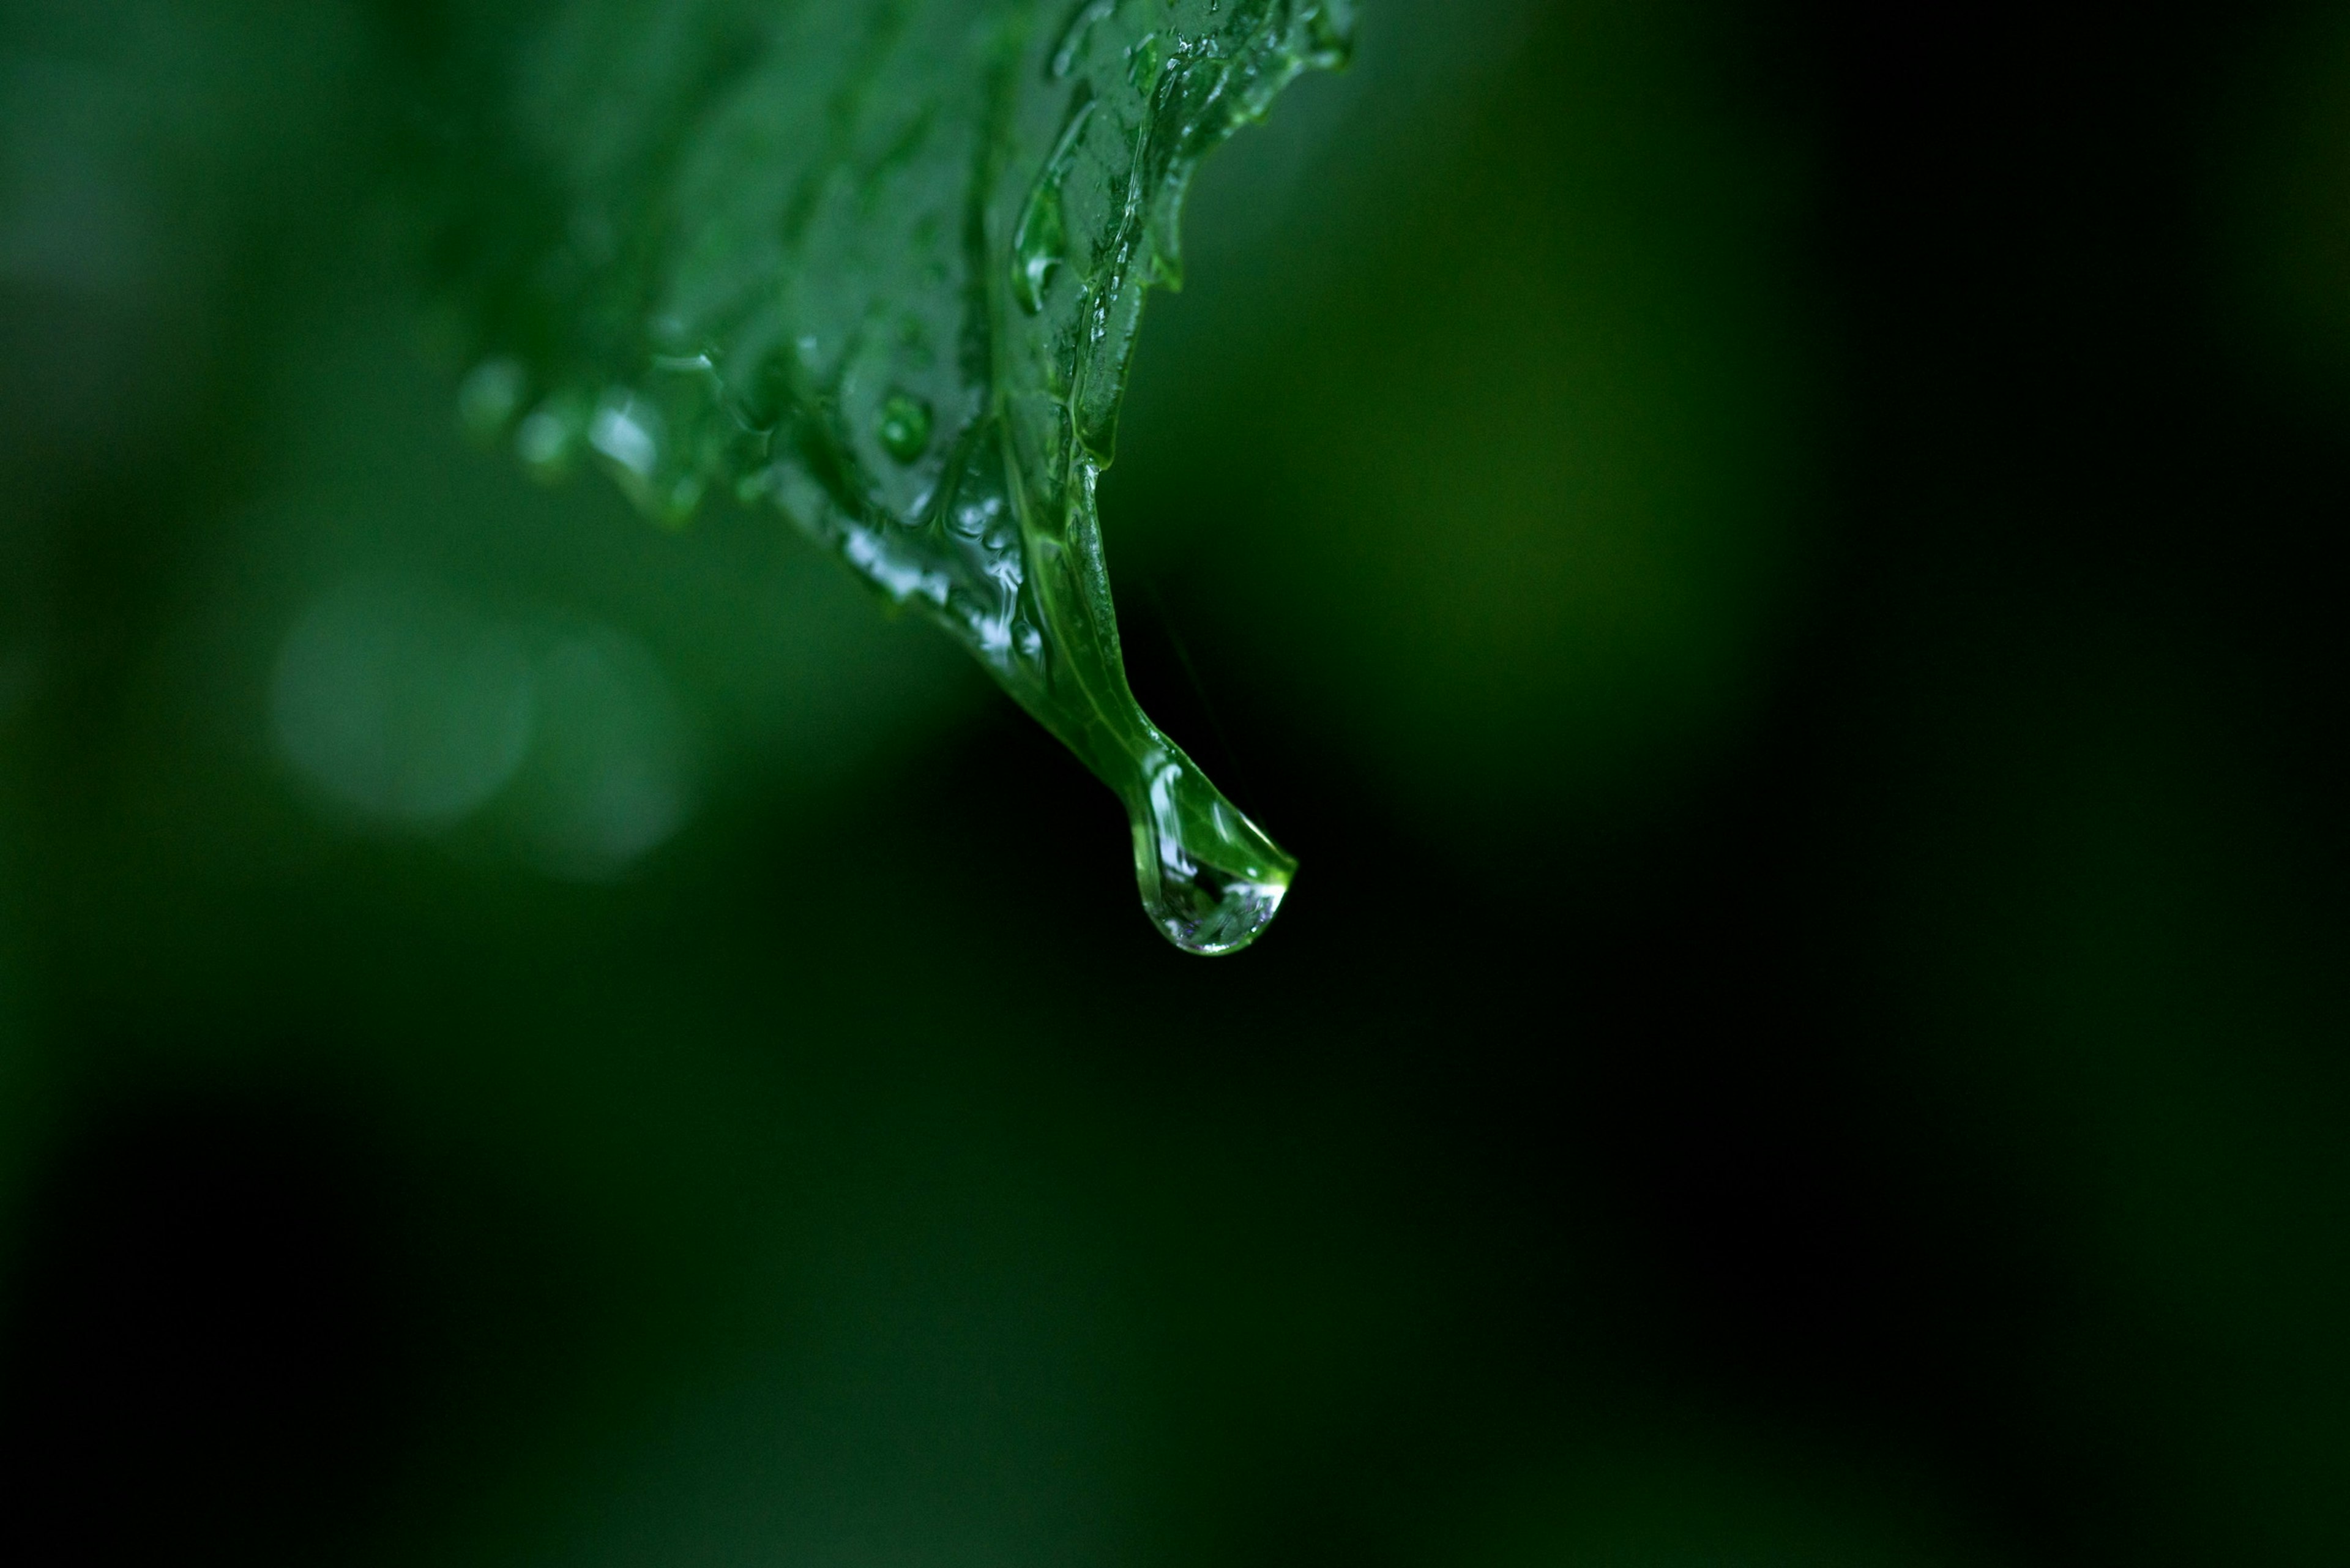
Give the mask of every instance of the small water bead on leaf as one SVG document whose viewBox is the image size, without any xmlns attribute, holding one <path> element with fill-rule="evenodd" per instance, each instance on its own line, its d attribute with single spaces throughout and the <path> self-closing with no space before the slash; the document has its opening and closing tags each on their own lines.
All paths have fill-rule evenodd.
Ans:
<svg viewBox="0 0 2350 1568">
<path fill-rule="evenodd" d="M 669 529 L 683 526 L 696 511 L 712 480 L 764 466 L 768 434 L 746 424 L 709 353 L 655 354 L 639 383 L 608 389 L 588 424 L 588 444 L 602 456 L 628 497 L 652 521 Z"/>
<path fill-rule="evenodd" d="M 662 431 L 659 413 L 626 389 L 614 389 L 597 408 L 588 436 L 594 448 L 629 474 L 640 481 L 650 481 L 659 464 Z"/>
<path fill-rule="evenodd" d="M 652 520 L 667 527 L 681 527 L 698 507 L 706 483 L 702 470 L 683 458 L 660 410 L 646 399 L 628 389 L 616 388 L 607 393 L 589 421 L 588 441 L 605 460 L 628 497 Z"/>
<path fill-rule="evenodd" d="M 958 492 L 945 516 L 950 531 L 966 539 L 984 542 L 991 549 L 1006 550 L 1016 541 L 1016 534 L 1002 525 L 1008 509 L 1004 498 L 997 493 L 966 488 Z"/>
<path fill-rule="evenodd" d="M 1082 88 L 1074 100 L 1060 137 L 1032 187 L 1014 237 L 1014 291 L 1022 309 L 1032 317 L 1044 311 L 1045 292 L 1054 272 L 1066 265 L 1068 254 L 1064 186 L 1098 102 L 1089 91 Z"/>
<path fill-rule="evenodd" d="M 590 410 L 588 401 L 577 392 L 567 390 L 549 397 L 522 421 L 515 430 L 515 448 L 527 472 L 548 483 L 567 476 L 574 466 L 585 439 Z"/>
<path fill-rule="evenodd" d="M 654 40 L 640 0 L 562 0 L 514 11 L 494 67 L 435 107 L 464 133 L 446 139 L 457 202 L 438 219 L 450 289 L 469 297 L 474 338 L 521 373 L 482 373 L 460 399 L 470 428 L 507 429 L 534 473 L 551 478 L 590 452 L 643 510 L 676 524 L 712 485 L 777 510 L 890 600 L 940 624 L 1119 795 L 1132 820 L 1138 886 L 1153 927 L 1190 952 L 1244 947 L 1281 907 L 1295 865 L 1223 798 L 1139 709 L 1124 677 L 1096 498 L 1147 288 L 1177 276 L 1179 206 L 1197 162 L 1301 71 L 1343 58 L 1352 0 L 963 0 L 934 6 L 863 0 L 789 5 L 727 0 L 664 0 Z"/>
<path fill-rule="evenodd" d="M 929 450 L 932 430 L 932 412 L 928 401 L 904 391 L 893 391 L 883 401 L 878 430 L 880 445 L 893 459 L 901 463 L 913 463 Z"/>
<path fill-rule="evenodd" d="M 1040 314 L 1045 306 L 1045 290 L 1053 273 L 1066 262 L 1066 223 L 1062 193 L 1057 182 L 1041 182 L 1024 208 L 1015 238 L 1013 277 L 1014 296 L 1023 310 L 1031 315 Z"/>
</svg>

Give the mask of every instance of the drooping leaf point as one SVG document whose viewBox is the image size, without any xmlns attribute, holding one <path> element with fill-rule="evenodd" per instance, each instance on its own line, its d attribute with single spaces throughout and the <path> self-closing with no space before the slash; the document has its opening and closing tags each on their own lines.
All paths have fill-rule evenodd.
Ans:
<svg viewBox="0 0 2350 1568">
<path fill-rule="evenodd" d="M 918 608 L 962 641 L 1004 688 L 1117 792 L 1129 811 L 1141 898 L 1155 925 L 1184 950 L 1216 954 L 1246 946 L 1276 913 L 1295 867 L 1139 709 L 1123 670 L 1096 503 L 1148 287 L 1180 283 L 1179 210 L 1197 162 L 1303 71 L 1343 63 L 1354 32 L 1350 0 L 555 0 L 528 20 L 461 37 L 442 141 L 464 192 L 440 223 L 442 273 L 480 354 L 460 398 L 466 421 L 548 475 L 593 460 L 657 521 L 681 524 L 714 488 L 780 510 L 895 603 Z"/>
</svg>

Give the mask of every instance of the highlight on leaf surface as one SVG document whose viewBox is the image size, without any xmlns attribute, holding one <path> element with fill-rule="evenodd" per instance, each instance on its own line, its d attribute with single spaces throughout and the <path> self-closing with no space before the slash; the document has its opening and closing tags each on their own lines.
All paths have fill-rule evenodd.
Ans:
<svg viewBox="0 0 2350 1568">
<path fill-rule="evenodd" d="M 961 640 L 1005 690 L 1118 793 L 1129 813 L 1140 893 L 1150 919 L 1180 948 L 1219 954 L 1248 944 L 1277 912 L 1295 867 L 1139 710 L 1125 677 L 1097 511 L 1096 479 L 1107 463 L 1146 289 L 1180 283 L 1179 210 L 1196 163 L 1303 71 L 1343 64 L 1353 36 L 1353 0 L 553 0 L 525 20 L 474 15 L 440 134 L 460 198 L 439 226 L 439 282 L 462 309 L 477 352 L 459 400 L 467 425 L 548 476 L 592 462 L 659 523 L 681 526 L 715 489 L 783 513 L 896 604 L 918 608 Z"/>
</svg>

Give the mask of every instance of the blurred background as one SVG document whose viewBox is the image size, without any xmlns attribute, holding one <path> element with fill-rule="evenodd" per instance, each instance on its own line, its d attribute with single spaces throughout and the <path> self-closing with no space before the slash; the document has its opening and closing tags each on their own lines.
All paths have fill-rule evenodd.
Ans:
<svg viewBox="0 0 2350 1568">
<path fill-rule="evenodd" d="M 351 0 L 11 0 L 0 13 L 0 1465 L 8 1560 L 318 1563 L 1718 1568 L 1743 1564 L 2337 1564 L 2350 1560 L 2350 890 L 2344 524 L 2350 499 L 2350 12 L 2336 5 L 1889 6 L 1762 0 L 1369 0 L 1355 70 L 1303 81 L 1205 168 L 1190 213 L 1188 291 L 1155 300 L 1103 509 L 1136 685 L 1147 706 L 1305 866 L 1281 923 L 1237 959 L 1186 959 L 1139 915 L 1120 807 L 939 635 L 874 601 L 770 514 L 721 505 L 678 535 L 643 524 L 600 476 L 546 490 L 458 436 L 456 363 L 414 294 L 401 132 L 432 9 Z"/>
</svg>

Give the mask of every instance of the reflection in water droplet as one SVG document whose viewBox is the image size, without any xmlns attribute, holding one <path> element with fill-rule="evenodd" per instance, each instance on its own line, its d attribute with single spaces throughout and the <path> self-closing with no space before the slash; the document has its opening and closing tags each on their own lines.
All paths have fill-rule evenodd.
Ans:
<svg viewBox="0 0 2350 1568">
<path fill-rule="evenodd" d="M 353 581 L 313 602 L 294 623 L 280 651 L 269 693 L 276 748 L 304 779 L 338 805 L 386 826 L 427 830 L 449 826 L 482 806 L 514 774 L 530 739 L 535 695 L 527 651 L 513 630 L 472 614 L 422 584 Z"/>
<path fill-rule="evenodd" d="M 550 874 L 576 880 L 605 880 L 620 874 L 674 835 L 691 814 L 693 790 L 689 729 L 660 665 L 639 644 L 610 628 L 596 628 L 558 637 L 536 660 L 536 724 L 529 753 L 509 793 L 515 828 L 530 857 Z"/>
<path fill-rule="evenodd" d="M 929 448 L 932 431 L 932 412 L 929 403 L 917 396 L 896 390 L 884 400 L 878 432 L 881 446 L 899 463 L 910 463 L 920 458 Z"/>
</svg>

